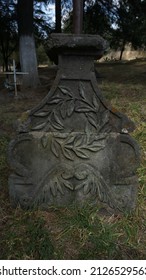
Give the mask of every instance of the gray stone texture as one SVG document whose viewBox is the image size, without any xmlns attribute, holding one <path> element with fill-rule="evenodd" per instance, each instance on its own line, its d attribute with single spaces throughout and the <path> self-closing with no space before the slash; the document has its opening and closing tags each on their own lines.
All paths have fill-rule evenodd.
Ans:
<svg viewBox="0 0 146 280">
<path fill-rule="evenodd" d="M 57 53 L 59 57 L 59 63 L 57 76 L 50 91 L 44 100 L 35 108 L 29 114 L 28 120 L 25 123 L 20 125 L 18 136 L 9 144 L 9 161 L 13 171 L 9 179 L 9 189 L 11 202 L 14 207 L 20 206 L 25 209 L 34 207 L 63 206 L 74 204 L 81 206 L 87 203 L 103 205 L 108 208 L 115 209 L 122 211 L 130 211 L 135 208 L 137 195 L 138 182 L 136 172 L 139 162 L 139 148 L 136 142 L 128 133 L 134 130 L 134 123 L 124 115 L 112 108 L 104 99 L 98 88 L 98 84 L 94 70 L 94 58 L 100 58 L 103 54 L 104 50 L 107 46 L 104 40 L 100 36 L 88 35 L 80 35 L 52 34 L 50 39 L 46 46 L 47 51 Z"/>
</svg>

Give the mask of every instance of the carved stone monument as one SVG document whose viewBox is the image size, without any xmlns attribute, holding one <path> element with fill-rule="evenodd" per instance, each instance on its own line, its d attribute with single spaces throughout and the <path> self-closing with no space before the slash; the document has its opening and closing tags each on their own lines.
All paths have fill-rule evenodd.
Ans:
<svg viewBox="0 0 146 280">
<path fill-rule="evenodd" d="M 20 126 L 18 135 L 15 139 L 11 141 L 9 148 L 9 159 L 13 172 L 9 179 L 9 189 L 11 201 L 14 208 L 18 205 L 25 209 L 38 206 L 42 207 L 55 206 L 66 206 L 74 203 L 81 206 L 86 203 L 98 203 L 112 208 L 126 211 L 134 209 L 136 202 L 138 183 L 136 172 L 139 162 L 139 148 L 136 142 L 129 134 L 134 128 L 134 123 L 124 115 L 118 112 L 109 105 L 104 99 L 98 88 L 97 81 L 94 70 L 94 58 L 101 58 L 107 43 L 99 36 L 86 35 L 52 34 L 47 46 L 48 52 L 53 49 L 59 55 L 59 63 L 57 76 L 51 89 L 47 96 L 36 108 L 31 111 L 27 121 Z"/>
</svg>

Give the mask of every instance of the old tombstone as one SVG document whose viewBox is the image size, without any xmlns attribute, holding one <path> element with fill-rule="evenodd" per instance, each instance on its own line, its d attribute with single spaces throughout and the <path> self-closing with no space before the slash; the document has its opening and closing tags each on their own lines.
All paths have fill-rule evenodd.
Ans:
<svg viewBox="0 0 146 280">
<path fill-rule="evenodd" d="M 13 206 L 19 205 L 23 208 L 41 207 L 46 208 L 49 206 L 64 206 L 75 204 L 81 206 L 86 203 L 99 204 L 108 208 L 122 210 L 126 211 L 134 209 L 136 202 L 138 183 L 136 172 L 139 162 L 139 148 L 137 144 L 129 134 L 134 128 L 134 124 L 125 116 L 114 109 L 103 99 L 102 95 L 99 91 L 94 69 L 94 58 L 99 59 L 102 55 L 106 46 L 105 41 L 99 36 L 81 35 L 83 20 L 83 1 L 73 0 L 73 32 L 76 34 L 53 34 L 48 42 L 47 46 L 48 54 L 52 54 L 59 63 L 58 72 L 52 88 L 44 100 L 35 108 L 30 113 L 27 121 L 19 126 L 19 132 L 17 137 L 10 143 L 9 150 L 9 159 L 13 172 L 9 179 L 9 189 L 11 201 Z"/>
<path fill-rule="evenodd" d="M 18 205 L 26 209 L 38 206 L 45 208 L 49 206 L 64 206 L 75 204 L 81 206 L 86 203 L 97 204 L 114 209 L 129 211 L 135 208 L 137 195 L 138 182 L 136 172 L 139 162 L 139 148 L 136 142 L 129 134 L 134 128 L 134 123 L 124 115 L 112 108 L 104 99 L 98 88 L 98 84 L 94 71 L 94 60 L 101 57 L 106 47 L 105 41 L 99 36 L 90 35 L 52 34 L 47 46 L 48 52 L 53 49 L 58 53 L 59 59 L 58 73 L 50 91 L 44 100 L 35 108 L 31 111 L 27 121 L 19 127 L 19 132 L 17 137 L 11 141 L 9 148 L 9 161 L 13 172 L 9 179 L 9 189 L 11 202 L 14 207 Z"/>
</svg>

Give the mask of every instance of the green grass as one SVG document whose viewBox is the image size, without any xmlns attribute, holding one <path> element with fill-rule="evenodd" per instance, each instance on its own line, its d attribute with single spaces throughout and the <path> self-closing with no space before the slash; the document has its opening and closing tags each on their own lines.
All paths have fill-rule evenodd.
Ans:
<svg viewBox="0 0 146 280">
<path fill-rule="evenodd" d="M 0 117 L 1 121 L 0 132 L 0 210 L 0 259 L 93 259 L 146 259 L 146 160 L 146 64 L 146 60 L 140 60 L 124 63 L 98 63 L 97 68 L 104 78 L 99 86 L 105 97 L 111 102 L 113 106 L 129 116 L 136 123 L 136 128 L 132 135 L 140 145 L 141 155 L 141 163 L 137 171 L 140 187 L 139 185 L 137 206 L 134 212 L 130 214 L 125 213 L 113 214 L 102 213 L 97 207 L 89 207 L 88 205 L 80 209 L 74 207 L 57 209 L 51 208 L 46 211 L 24 211 L 20 209 L 12 209 L 9 201 L 8 188 L 8 177 L 11 171 L 7 162 L 7 150 L 10 139 L 14 137 L 15 131 L 13 124 L 23 111 L 27 110 L 39 103 L 42 98 L 41 94 L 34 98 L 16 101 L 12 99 L 3 102 L 0 106 Z"/>
<path fill-rule="evenodd" d="M 30 212 L 24 213 L 19 209 L 11 216 L 10 216 L 5 225 L 4 229 L 1 234 L 1 259 L 52 259 L 54 251 L 54 248 L 50 239 L 48 232 L 44 227 L 45 221 L 40 217 L 36 216 L 36 214 Z"/>
</svg>

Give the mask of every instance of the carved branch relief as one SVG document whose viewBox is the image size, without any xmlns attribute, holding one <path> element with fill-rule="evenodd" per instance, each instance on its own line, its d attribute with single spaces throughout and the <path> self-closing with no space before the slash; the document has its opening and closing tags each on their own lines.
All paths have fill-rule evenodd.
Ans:
<svg viewBox="0 0 146 280">
<path fill-rule="evenodd" d="M 102 174 L 102 169 L 97 161 L 97 166 L 92 162 L 91 158 L 106 148 L 109 141 L 109 137 L 107 133 L 93 134 L 95 133 L 61 133 L 57 132 L 51 133 L 39 133 L 35 134 L 34 132 L 30 134 L 20 135 L 11 145 L 11 153 L 10 157 L 13 158 L 13 167 L 16 172 L 11 178 L 11 187 L 15 186 L 16 190 L 16 194 L 13 200 L 17 204 L 17 192 L 19 198 L 19 190 L 23 190 L 19 199 L 20 206 L 27 208 L 40 205 L 43 203 L 51 203 L 51 197 L 54 197 L 55 201 L 57 201 L 59 195 L 59 201 L 66 200 L 66 192 L 73 192 L 76 197 L 81 191 L 81 198 L 86 197 L 87 200 L 89 195 L 90 196 L 108 204 L 110 207 L 122 209 L 128 205 L 130 199 L 127 195 L 125 187 L 133 189 L 134 179 L 130 177 L 131 171 L 136 167 L 131 167 L 132 169 L 127 174 L 128 178 L 117 169 L 118 174 L 114 175 L 114 179 L 113 182 L 109 182 Z M 34 179 L 34 172 L 36 172 L 33 168 L 33 157 L 32 158 L 32 166 L 29 166 L 31 159 L 19 162 L 18 157 L 15 158 L 15 153 L 19 147 L 25 145 L 25 148 L 35 146 L 32 155 L 33 156 L 35 152 L 37 147 L 42 147 L 41 154 L 45 161 L 47 160 L 46 154 L 50 157 L 52 153 L 55 158 L 51 157 L 51 164 L 48 159 L 48 166 L 46 165 L 46 171 L 39 175 L 36 181 Z M 129 143 L 129 136 L 125 136 L 119 140 Z M 123 195 L 120 187 L 125 188 L 125 192 Z M 99 159 L 107 153 L 105 152 L 99 156 Z M 110 140 L 114 140 L 116 135 L 114 134 Z M 134 149 L 134 144 L 130 142 L 130 144 Z M 108 155 L 106 155 L 106 160 L 108 163 Z M 59 164 L 60 159 L 62 156 L 62 162 Z M 121 143 L 118 140 L 116 145 Z M 71 162 L 68 165 L 67 160 Z M 12 197 L 15 192 L 12 191 Z M 113 191 L 117 188 L 116 192 Z"/>
<path fill-rule="evenodd" d="M 100 136 L 96 136 L 95 134 L 72 133 L 68 134 L 64 133 L 65 134 L 53 133 L 51 139 L 51 145 L 50 147 L 53 154 L 58 158 L 61 152 L 62 154 L 65 158 L 73 161 L 74 160 L 74 156 L 76 156 L 83 159 L 87 159 L 90 157 L 89 153 L 92 152 L 92 153 L 96 153 L 105 148 L 105 144 L 103 144 L 103 140 L 105 140 L 106 136 L 105 134 L 101 134 Z M 42 136 L 41 141 L 43 148 L 47 148 L 49 141 L 49 136 L 46 135 Z"/>
<path fill-rule="evenodd" d="M 44 119 L 40 123 L 35 126 L 32 127 L 32 130 L 37 131 L 45 129 L 48 131 L 51 129 L 59 131 L 62 131 L 64 128 L 64 124 L 63 120 L 72 116 L 74 112 L 78 113 L 82 113 L 84 114 L 86 118 L 88 123 L 95 128 L 97 132 L 103 132 L 103 130 L 105 126 L 109 121 L 109 114 L 110 116 L 109 110 L 105 110 L 102 112 L 100 112 L 100 102 L 97 97 L 93 94 L 92 101 L 89 100 L 87 92 L 85 92 L 85 90 L 84 86 L 82 82 L 79 82 L 78 89 L 79 94 L 79 98 L 76 98 L 74 94 L 70 89 L 70 88 L 62 86 L 58 86 L 59 92 L 48 100 L 47 103 L 50 107 L 51 105 L 55 106 L 52 109 L 52 107 L 46 111 L 40 110 L 42 111 L 36 112 L 34 113 L 34 117 L 41 117 Z"/>
<path fill-rule="evenodd" d="M 100 201 L 107 203 L 111 205 L 111 207 L 114 207 L 114 199 L 110 190 L 103 177 L 100 172 L 88 164 L 80 164 L 75 167 L 73 167 L 69 165 L 64 164 L 56 167 L 46 174 L 46 175 L 39 186 L 38 187 L 39 196 L 37 197 L 36 195 L 34 203 L 38 204 L 46 199 L 47 199 L 47 193 L 49 196 L 50 192 L 52 196 L 55 197 L 60 193 L 61 197 L 65 195 L 65 189 L 70 190 L 68 191 L 73 191 L 77 194 L 81 191 L 85 196 L 89 194 L 89 193 L 94 196 L 96 197 L 97 196 Z M 75 179 L 75 184 L 74 182 Z"/>
<path fill-rule="evenodd" d="M 70 134 L 65 137 L 56 137 L 54 136 L 52 137 L 51 148 L 52 151 L 56 157 L 59 157 L 59 151 L 60 149 L 65 158 L 69 159 L 70 160 L 74 160 L 74 155 L 75 155 L 80 158 L 87 159 L 89 158 L 89 152 L 97 152 L 99 151 L 105 147 L 99 140 L 96 140 L 92 137 L 88 136 L 84 134 L 82 136 L 81 134 L 77 135 Z M 104 140 L 104 138 L 106 137 L 102 136 Z"/>
</svg>

